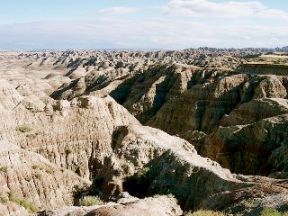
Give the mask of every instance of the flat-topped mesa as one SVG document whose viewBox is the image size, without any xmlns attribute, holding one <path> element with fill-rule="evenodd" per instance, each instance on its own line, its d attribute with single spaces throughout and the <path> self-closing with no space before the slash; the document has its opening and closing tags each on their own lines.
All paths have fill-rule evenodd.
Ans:
<svg viewBox="0 0 288 216">
<path fill-rule="evenodd" d="M 238 70 L 242 73 L 248 74 L 267 75 L 288 76 L 288 65 L 286 64 L 276 64 L 264 63 L 254 62 L 256 63 L 251 62 L 249 63 L 243 64 Z"/>
</svg>

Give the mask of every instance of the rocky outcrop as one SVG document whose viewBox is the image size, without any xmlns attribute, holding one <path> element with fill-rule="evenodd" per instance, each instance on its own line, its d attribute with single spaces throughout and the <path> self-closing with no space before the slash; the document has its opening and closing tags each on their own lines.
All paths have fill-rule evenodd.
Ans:
<svg viewBox="0 0 288 216">
<path fill-rule="evenodd" d="M 244 64 L 242 67 L 243 72 L 246 73 L 265 74 L 269 74 L 282 75 L 286 76 L 288 72 L 288 66 L 285 64 L 271 64 L 267 63 L 251 62 L 252 63 Z"/>
<path fill-rule="evenodd" d="M 117 88 L 111 94 L 118 102 L 122 104 L 143 123 L 155 127 L 159 128 L 171 134 L 177 134 L 193 143 L 193 139 L 190 135 L 191 131 L 201 131 L 205 133 L 210 133 L 220 125 L 225 124 L 228 114 L 231 119 L 236 112 L 242 112 L 241 109 L 250 109 L 244 106 L 254 106 L 250 111 L 252 115 L 260 116 L 249 120 L 254 122 L 264 118 L 286 113 L 286 108 L 281 111 L 277 109 L 275 103 L 268 103 L 269 98 L 276 98 L 271 100 L 280 100 L 286 98 L 287 94 L 284 79 L 274 76 L 260 77 L 247 74 L 239 74 L 227 73 L 215 70 L 206 73 L 201 69 L 192 70 L 187 74 L 188 69 L 184 67 L 178 69 L 176 67 L 168 69 L 162 68 L 162 73 L 158 71 L 156 79 L 149 76 L 149 72 L 142 74 L 140 81 L 130 79 L 123 83 Z M 158 79 L 163 76 L 170 79 L 174 83 L 169 85 L 163 85 L 168 87 L 162 89 Z M 266 109 L 266 113 L 260 114 L 253 108 L 260 109 Z M 238 117 L 234 123 L 236 125 L 243 124 Z M 178 74 L 179 78 L 175 78 L 173 74 Z M 157 85 L 157 91 L 152 89 Z M 266 98 L 266 108 L 263 100 Z M 165 83 L 161 78 L 160 82 Z M 142 84 L 146 88 L 141 88 Z M 286 104 L 285 100 L 281 100 Z M 260 111 L 265 113 L 265 110 Z"/>
<path fill-rule="evenodd" d="M 233 110 L 229 115 L 225 115 L 220 121 L 220 125 L 226 127 L 230 126 L 243 125 L 250 124 L 269 117 L 277 116 L 283 114 L 288 113 L 288 101 L 287 99 L 277 98 L 266 98 L 262 99 L 258 99 L 252 100 L 246 103 L 241 104 L 241 105 Z"/>
<path fill-rule="evenodd" d="M 244 125 L 253 124 L 265 119 L 288 113 L 287 106 L 287 77 L 268 74 L 254 73 L 246 73 L 240 69 L 234 72 L 217 69 L 213 70 L 200 68 L 186 67 L 182 65 L 176 65 L 168 67 L 155 68 L 128 79 L 122 83 L 120 86 L 110 93 L 118 102 L 122 104 L 135 116 L 143 123 L 153 127 L 159 128 L 173 135 L 176 135 L 186 139 L 198 148 L 201 155 L 210 157 L 211 154 L 206 153 L 213 150 L 202 151 L 203 148 L 207 148 L 202 146 L 203 140 L 209 134 L 208 140 L 212 138 L 217 131 L 227 131 L 232 134 Z M 236 172 L 251 174 L 259 174 L 268 175 L 272 172 L 285 171 L 279 166 L 266 170 L 258 167 L 257 165 L 251 167 L 251 171 L 244 168 L 240 169 L 241 163 L 237 158 L 235 162 L 230 161 L 229 165 L 220 158 L 225 157 L 235 150 L 226 151 L 228 146 L 237 145 L 233 143 L 248 143 L 252 140 L 248 135 L 243 138 L 235 138 L 235 141 L 226 141 L 225 135 L 221 135 L 217 140 L 212 142 L 218 150 L 222 149 L 224 151 L 218 151 L 219 156 L 213 156 L 212 158 L 220 163 Z M 249 161 L 251 149 L 245 149 L 248 145 L 241 144 L 242 152 L 247 152 L 244 160 Z M 274 150 L 278 148 L 277 143 L 266 152 L 265 159 L 269 158 Z M 258 158 L 261 151 L 256 150 L 255 159 L 259 162 Z M 259 146 L 264 142 L 255 140 Z M 272 155 L 278 154 L 280 151 L 275 151 Z M 225 147 L 225 149 L 221 148 L 222 143 Z M 235 156 L 230 155 L 228 160 Z M 210 143 L 208 148 L 213 148 Z M 284 158 L 279 155 L 275 157 Z M 238 151 L 238 147 L 234 149 Z M 265 147 L 258 148 L 265 149 Z"/>
<path fill-rule="evenodd" d="M 184 134 L 189 130 L 199 130 L 208 133 L 218 126 L 220 119 L 227 113 L 231 112 L 239 102 L 241 99 L 241 91 L 247 77 L 243 75 L 236 75 L 220 79 L 216 82 L 208 82 L 205 84 L 198 84 L 194 85 L 180 96 L 174 98 L 165 104 L 162 108 L 149 122 L 150 125 L 156 127 L 163 129 L 163 130 L 173 134 Z"/>
<path fill-rule="evenodd" d="M 0 181 L 1 185 L 0 196 L 1 200 L 5 202 L 10 202 L 16 204 L 25 206 L 30 211 L 35 211 L 43 209 L 43 207 L 48 208 L 54 208 L 73 204 L 73 190 L 74 186 L 83 187 L 90 184 L 90 182 L 81 178 L 74 173 L 68 170 L 62 169 L 51 163 L 46 159 L 38 154 L 30 151 L 24 150 L 16 146 L 6 142 L 0 141 Z M 7 205 L 7 212 L 14 210 L 13 205 Z M 23 210 L 19 209 L 20 213 Z M 16 211 L 15 214 L 19 214 Z"/>
<path fill-rule="evenodd" d="M 82 216 L 96 216 L 100 215 L 111 216 L 132 216 L 136 215 L 143 216 L 178 216 L 182 215 L 182 211 L 178 205 L 176 199 L 172 197 L 160 196 L 155 196 L 157 197 L 142 199 L 144 200 L 137 200 L 137 201 L 120 204 L 114 204 L 112 203 L 105 206 L 84 207 L 72 208 L 72 207 L 60 210 L 54 211 L 56 212 L 47 213 L 48 216 L 67 216 L 72 214 Z"/>
<path fill-rule="evenodd" d="M 255 123 L 245 125 L 226 127 L 221 127 L 209 136 L 206 139 L 202 150 L 204 154 L 211 158 L 220 162 L 225 167 L 229 168 L 234 172 L 238 173 L 261 174 L 270 174 L 274 172 L 287 172 L 287 165 L 284 159 L 287 155 L 285 154 L 287 147 L 287 138 L 288 126 L 287 128 L 288 123 L 287 114 L 281 115 L 261 120 Z"/>
<path fill-rule="evenodd" d="M 16 204 L 17 203 L 5 201 L 4 203 L 0 203 L 0 208 L 1 216 L 12 216 L 10 215 L 17 216 L 28 216 L 29 214 L 27 210 L 23 207 Z"/>
<path fill-rule="evenodd" d="M 282 77 L 272 76 L 266 76 L 259 84 L 255 90 L 254 98 L 286 98 L 287 96 L 287 91 L 285 87 L 284 79 Z M 284 74 L 287 75 L 287 73 Z"/>
</svg>

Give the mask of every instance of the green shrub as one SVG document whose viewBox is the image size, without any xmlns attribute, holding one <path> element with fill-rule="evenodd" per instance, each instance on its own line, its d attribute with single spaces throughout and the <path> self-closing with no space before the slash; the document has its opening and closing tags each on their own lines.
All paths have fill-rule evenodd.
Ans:
<svg viewBox="0 0 288 216">
<path fill-rule="evenodd" d="M 24 207 L 29 213 L 34 213 L 38 211 L 37 207 L 36 207 L 31 203 L 28 201 L 23 199 L 19 199 L 16 195 L 15 192 L 11 191 L 9 195 L 9 201 L 13 202 Z"/>
<path fill-rule="evenodd" d="M 34 213 L 38 211 L 37 207 L 36 207 L 31 203 L 26 200 L 20 200 L 20 203 L 19 204 L 25 208 L 29 213 Z"/>
<path fill-rule="evenodd" d="M 188 216 L 225 216 L 225 214 L 220 212 L 213 211 L 207 210 L 201 210 L 197 211 L 192 213 L 193 212 L 191 212 L 185 215 Z"/>
<path fill-rule="evenodd" d="M 87 206 L 102 205 L 104 203 L 99 197 L 95 196 L 84 196 L 86 197 L 82 197 L 79 201 L 79 205 L 82 206 Z"/>
<path fill-rule="evenodd" d="M 265 208 L 261 211 L 260 216 L 282 216 L 282 214 L 275 209 L 269 208 Z"/>
</svg>

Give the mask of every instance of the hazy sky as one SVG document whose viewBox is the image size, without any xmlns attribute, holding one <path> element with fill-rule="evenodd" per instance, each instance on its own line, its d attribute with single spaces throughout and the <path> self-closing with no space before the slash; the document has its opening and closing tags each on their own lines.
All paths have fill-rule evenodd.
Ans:
<svg viewBox="0 0 288 216">
<path fill-rule="evenodd" d="M 80 0 L 0 0 L 0 49 L 81 49 L 97 48 L 104 49 L 178 49 L 203 46 L 218 47 L 275 47 L 288 45 L 288 0 L 282 0 L 233 0 L 229 1 L 223 0 Z"/>
</svg>

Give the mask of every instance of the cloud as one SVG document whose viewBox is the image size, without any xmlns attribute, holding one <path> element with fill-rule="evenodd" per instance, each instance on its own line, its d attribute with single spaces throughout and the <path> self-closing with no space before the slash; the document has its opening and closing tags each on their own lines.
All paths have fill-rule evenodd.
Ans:
<svg viewBox="0 0 288 216">
<path fill-rule="evenodd" d="M 284 11 L 270 8 L 257 1 L 247 1 L 239 2 L 233 1 L 219 2 L 215 2 L 211 0 L 170 0 L 167 5 L 163 7 L 164 11 L 171 14 L 176 14 L 185 16 L 204 17 L 234 18 L 243 18 L 248 17 L 265 18 L 288 19 L 288 13 Z"/>
<path fill-rule="evenodd" d="M 141 10 L 139 8 L 131 7 L 109 7 L 111 8 L 106 8 L 98 10 L 99 13 L 107 15 L 111 15 L 128 14 L 135 13 Z"/>
<path fill-rule="evenodd" d="M 203 46 L 218 47 L 270 47 L 283 46 L 287 44 L 288 33 L 288 29 L 284 26 L 254 25 L 234 25 L 230 24 L 222 25 L 211 25 L 208 23 L 197 23 L 174 19 L 146 19 L 140 20 L 108 18 L 99 18 L 95 20 L 58 22 L 43 22 L 27 23 L 5 26 L 0 27 L 0 48 L 37 49 L 98 49 L 178 49 Z"/>
</svg>

